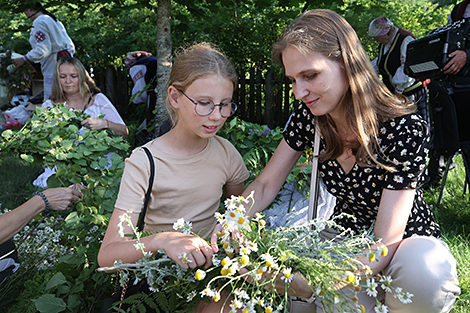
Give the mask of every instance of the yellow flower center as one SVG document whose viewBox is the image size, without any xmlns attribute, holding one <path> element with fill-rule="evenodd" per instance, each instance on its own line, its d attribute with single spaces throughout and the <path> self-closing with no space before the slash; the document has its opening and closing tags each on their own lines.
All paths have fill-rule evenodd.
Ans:
<svg viewBox="0 0 470 313">
<path fill-rule="evenodd" d="M 229 213 L 230 217 L 234 218 L 236 215 L 234 212 L 231 212 Z"/>
<path fill-rule="evenodd" d="M 220 299 L 220 294 L 215 294 L 214 299 L 215 302 L 218 302 Z"/>
<path fill-rule="evenodd" d="M 272 263 L 271 261 L 267 260 L 266 262 L 266 266 L 271 267 Z"/>
<path fill-rule="evenodd" d="M 382 252 L 381 255 L 383 256 L 387 256 L 388 254 L 388 248 L 387 246 L 383 246 L 382 248 Z"/>
<path fill-rule="evenodd" d="M 238 221 L 238 224 L 242 225 L 243 223 L 244 225 L 244 218 L 240 217 Z"/>
<path fill-rule="evenodd" d="M 369 260 L 370 262 L 374 262 L 376 258 L 375 254 L 374 253 L 370 253 L 369 256 Z"/>
<path fill-rule="evenodd" d="M 242 265 L 247 265 L 249 262 L 249 257 L 246 255 L 245 255 L 241 257 L 240 262 Z"/>
<path fill-rule="evenodd" d="M 222 267 L 223 266 L 227 266 L 229 264 L 229 260 L 224 258 L 221 262 Z"/>
<path fill-rule="evenodd" d="M 291 277 L 291 273 L 287 273 L 284 275 L 286 278 L 290 278 Z"/>
<path fill-rule="evenodd" d="M 348 274 L 347 278 L 347 282 L 351 283 L 355 281 L 355 275 L 351 273 L 349 274 Z"/>
<path fill-rule="evenodd" d="M 262 219 L 259 221 L 259 222 L 261 226 L 265 226 L 266 225 L 266 221 Z"/>
<path fill-rule="evenodd" d="M 273 311 L 274 310 L 270 307 L 266 307 L 268 308 L 265 308 L 265 313 L 272 313 Z"/>
<path fill-rule="evenodd" d="M 199 281 L 204 279 L 205 273 L 203 271 L 199 271 L 195 273 L 195 278 Z"/>
<path fill-rule="evenodd" d="M 228 272 L 228 269 L 222 268 L 220 272 L 221 275 L 223 276 L 227 276 Z"/>
</svg>

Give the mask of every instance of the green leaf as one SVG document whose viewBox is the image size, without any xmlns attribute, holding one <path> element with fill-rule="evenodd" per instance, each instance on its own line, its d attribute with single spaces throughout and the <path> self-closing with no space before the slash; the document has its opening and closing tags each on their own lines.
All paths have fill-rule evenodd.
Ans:
<svg viewBox="0 0 470 313">
<path fill-rule="evenodd" d="M 63 312 L 66 308 L 66 304 L 62 299 L 55 296 L 55 295 L 50 294 L 46 294 L 35 300 L 33 298 L 32 300 L 35 304 L 37 310 L 38 310 L 42 313 L 56 313 Z"/>
<path fill-rule="evenodd" d="M 53 276 L 48 283 L 45 289 L 49 289 L 65 283 L 66 283 L 66 279 L 62 272 L 59 272 Z"/>
<path fill-rule="evenodd" d="M 22 159 L 28 162 L 29 163 L 33 163 L 34 161 L 34 157 L 32 157 L 31 155 L 23 154 L 22 154 L 20 155 L 21 159 Z"/>
<path fill-rule="evenodd" d="M 72 310 L 80 305 L 81 303 L 79 295 L 75 294 L 70 294 L 72 295 L 69 295 L 67 303 L 67 307 Z"/>
<path fill-rule="evenodd" d="M 68 264 L 75 265 L 81 264 L 82 261 L 76 256 L 72 254 L 73 255 L 67 255 L 59 258 L 58 261 L 60 263 L 64 263 Z"/>
</svg>

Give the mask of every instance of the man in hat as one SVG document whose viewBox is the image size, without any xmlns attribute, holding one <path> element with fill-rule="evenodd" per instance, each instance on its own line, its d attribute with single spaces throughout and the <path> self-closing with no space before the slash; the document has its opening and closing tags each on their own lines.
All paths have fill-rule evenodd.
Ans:
<svg viewBox="0 0 470 313">
<path fill-rule="evenodd" d="M 418 81 L 404 73 L 404 67 L 406 56 L 407 45 L 415 38 L 413 34 L 406 30 L 394 26 L 393 22 L 386 17 L 380 17 L 373 20 L 369 26 L 369 35 L 375 39 L 379 44 L 379 53 L 377 58 L 372 61 L 372 63 L 377 72 L 382 75 L 382 80 L 391 92 L 397 94 L 402 94 L 417 105 L 418 112 L 425 121 L 430 122 L 427 98 L 427 91 L 425 87 L 425 82 Z"/>
</svg>

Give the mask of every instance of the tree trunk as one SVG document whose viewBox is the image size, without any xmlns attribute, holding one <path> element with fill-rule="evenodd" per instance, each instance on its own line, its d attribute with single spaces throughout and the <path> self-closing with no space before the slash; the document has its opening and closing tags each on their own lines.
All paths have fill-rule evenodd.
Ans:
<svg viewBox="0 0 470 313">
<path fill-rule="evenodd" d="M 170 22 L 171 18 L 171 0 L 158 0 L 157 15 L 157 37 L 156 41 L 157 51 L 157 85 L 155 90 L 156 94 L 156 105 L 155 109 L 157 113 L 155 117 L 155 135 L 158 136 L 160 127 L 168 117 L 168 116 L 165 106 L 165 96 L 166 92 L 165 87 L 171 71 L 171 52 L 172 48 L 171 35 L 171 26 Z"/>
</svg>

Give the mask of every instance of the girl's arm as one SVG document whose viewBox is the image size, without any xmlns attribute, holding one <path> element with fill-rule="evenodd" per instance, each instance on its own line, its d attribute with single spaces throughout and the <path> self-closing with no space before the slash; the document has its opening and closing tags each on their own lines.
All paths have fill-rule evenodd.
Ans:
<svg viewBox="0 0 470 313">
<path fill-rule="evenodd" d="M 253 190 L 255 202 L 249 213 L 250 217 L 253 217 L 256 212 L 259 212 L 266 208 L 274 199 L 285 182 L 289 174 L 296 164 L 302 153 L 301 151 L 295 151 L 282 139 L 275 152 L 262 172 L 246 189 L 242 196 L 247 197 Z M 250 207 L 251 203 L 246 206 Z"/>
<path fill-rule="evenodd" d="M 162 248 L 168 256 L 184 269 L 205 265 L 207 269 L 211 265 L 213 252 L 208 243 L 200 237 L 185 234 L 178 232 L 163 232 L 140 239 L 145 246 L 144 250 L 155 253 Z M 120 216 L 126 213 L 124 211 L 116 208 L 113 213 L 110 221 L 98 255 L 98 261 L 101 267 L 105 267 L 112 266 L 114 262 L 120 260 L 124 263 L 134 263 L 143 258 L 143 254 L 141 250 L 137 250 L 134 245 L 137 241 L 131 237 L 121 237 L 119 233 L 118 225 L 120 221 Z M 130 213 L 132 224 L 136 227 L 139 217 L 139 213 Z M 122 223 L 125 234 L 133 234 L 132 228 L 128 226 L 127 222 Z M 191 262 L 187 263 L 183 263 L 179 257 L 186 253 L 188 258 Z"/>
</svg>

